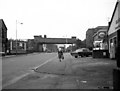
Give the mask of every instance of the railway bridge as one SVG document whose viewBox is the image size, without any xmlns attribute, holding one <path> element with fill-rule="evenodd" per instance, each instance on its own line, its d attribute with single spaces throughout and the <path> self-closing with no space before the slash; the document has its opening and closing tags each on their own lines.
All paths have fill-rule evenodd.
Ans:
<svg viewBox="0 0 120 91">
<path fill-rule="evenodd" d="M 76 41 L 77 40 L 76 37 L 66 38 L 47 38 L 44 34 L 44 36 L 43 38 L 40 34 L 40 36 L 34 36 L 34 40 L 35 44 L 36 48 L 35 46 L 36 50 L 36 51 L 40 51 L 38 52 L 43 51 L 43 46 L 46 44 L 74 44 Z"/>
</svg>

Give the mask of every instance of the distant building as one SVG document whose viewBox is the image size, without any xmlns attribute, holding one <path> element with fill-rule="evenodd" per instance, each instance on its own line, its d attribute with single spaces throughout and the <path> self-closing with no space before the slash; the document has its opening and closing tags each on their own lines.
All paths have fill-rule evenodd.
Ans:
<svg viewBox="0 0 120 91">
<path fill-rule="evenodd" d="M 93 56 L 92 54 L 93 58 L 107 58 L 108 56 L 108 47 L 107 34 L 108 26 L 99 26 L 95 28 L 96 31 L 95 32 L 93 36 L 92 35 L 93 41 L 93 54 L 92 52 Z"/>
<path fill-rule="evenodd" d="M 86 47 L 92 49 L 93 45 L 93 37 L 92 37 L 94 34 L 95 33 L 95 29 L 93 28 L 89 28 L 86 32 Z"/>
<path fill-rule="evenodd" d="M 108 44 L 107 37 L 107 33 L 108 27 L 106 27 L 108 26 L 104 27 L 98 30 L 93 36 L 93 45 L 94 49 L 98 49 L 97 48 L 100 50 L 108 50 Z"/>
<path fill-rule="evenodd" d="M 9 53 L 14 54 L 18 53 L 16 54 L 22 53 L 26 53 L 27 49 L 27 41 L 19 40 L 18 39 L 16 43 L 16 40 L 10 39 L 9 42 L 9 50 L 10 52 Z"/>
<path fill-rule="evenodd" d="M 86 47 L 90 49 L 94 48 L 93 47 L 93 35 L 96 33 L 98 33 L 96 32 L 102 29 L 107 29 L 109 27 L 105 26 L 99 26 L 95 28 L 89 28 L 86 32 Z"/>
<path fill-rule="evenodd" d="M 7 34 L 7 28 L 3 20 L 4 19 L 0 19 L 0 52 L 3 53 L 7 53 L 7 41 L 8 43 Z"/>
<path fill-rule="evenodd" d="M 34 52 L 36 48 L 35 49 L 35 44 L 34 39 L 28 39 L 27 44 L 27 51 L 30 52 Z"/>
</svg>

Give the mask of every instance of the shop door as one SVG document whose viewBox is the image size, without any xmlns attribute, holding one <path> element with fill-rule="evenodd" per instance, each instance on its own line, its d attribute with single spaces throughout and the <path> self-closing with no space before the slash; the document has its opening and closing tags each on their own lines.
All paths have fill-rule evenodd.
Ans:
<svg viewBox="0 0 120 91">
<path fill-rule="evenodd" d="M 116 60 L 117 54 L 116 55 L 117 48 L 117 37 L 115 37 L 113 38 L 114 48 L 114 56 Z"/>
</svg>

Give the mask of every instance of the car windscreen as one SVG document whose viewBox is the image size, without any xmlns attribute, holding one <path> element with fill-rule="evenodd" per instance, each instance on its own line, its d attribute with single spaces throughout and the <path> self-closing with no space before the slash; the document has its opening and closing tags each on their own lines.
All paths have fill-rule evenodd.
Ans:
<svg viewBox="0 0 120 91">
<path fill-rule="evenodd" d="M 74 52 L 82 52 L 82 49 L 79 49 Z"/>
<path fill-rule="evenodd" d="M 89 49 L 85 49 L 84 47 L 83 52 L 89 52 Z"/>
</svg>

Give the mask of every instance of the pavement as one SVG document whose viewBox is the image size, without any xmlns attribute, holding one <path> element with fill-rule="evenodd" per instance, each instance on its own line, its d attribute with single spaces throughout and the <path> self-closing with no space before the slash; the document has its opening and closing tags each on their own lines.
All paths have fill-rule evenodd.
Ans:
<svg viewBox="0 0 120 91">
<path fill-rule="evenodd" d="M 30 55 L 35 55 L 40 53 L 29 53 L 27 54 L 16 54 L 18 55 L 12 54 L 10 55 L 0 56 L 0 58 L 7 58 L 19 56 L 23 56 Z"/>
<path fill-rule="evenodd" d="M 54 60 L 47 63 L 46 64 L 39 67 L 33 70 L 32 73 L 26 76 L 15 83 L 12 84 L 4 88 L 5 89 L 113 89 L 112 72 L 113 70 L 116 66 L 116 62 L 115 60 L 111 60 L 106 58 L 99 58 L 101 59 L 89 57 L 85 57 L 83 58 L 69 58 L 68 60 L 64 60 L 61 62 L 58 61 L 60 60 Z"/>
</svg>

